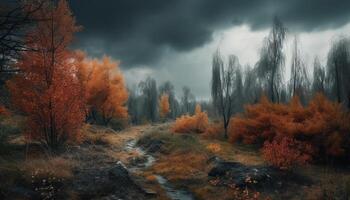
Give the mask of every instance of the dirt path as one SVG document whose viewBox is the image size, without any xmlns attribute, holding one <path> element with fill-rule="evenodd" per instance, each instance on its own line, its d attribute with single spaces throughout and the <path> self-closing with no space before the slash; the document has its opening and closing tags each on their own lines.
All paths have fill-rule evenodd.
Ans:
<svg viewBox="0 0 350 200">
<path fill-rule="evenodd" d="M 131 158 L 137 156 L 137 152 L 131 151 L 126 151 L 124 147 L 128 140 L 135 140 L 145 133 L 143 132 L 151 127 L 149 126 L 139 126 L 131 127 L 119 132 L 114 131 L 106 128 L 93 126 L 88 126 L 85 130 L 87 134 L 87 138 L 83 144 L 79 146 L 70 147 L 65 156 L 70 159 L 77 161 L 78 164 L 74 171 L 74 178 L 72 181 L 70 188 L 72 189 L 71 193 L 79 199 L 131 199 L 135 200 L 142 199 L 151 199 L 146 193 L 137 181 L 134 180 L 133 174 L 129 173 L 123 169 L 123 165 L 128 165 Z"/>
<path fill-rule="evenodd" d="M 188 192 L 174 188 L 163 176 L 153 174 L 159 184 L 148 189 L 145 177 L 142 176 L 143 171 L 152 166 L 156 162 L 156 158 L 149 154 L 141 148 L 136 145 L 137 140 L 146 133 L 150 131 L 155 130 L 164 125 L 146 125 L 142 126 L 134 126 L 118 132 L 112 130 L 104 127 L 92 126 L 87 126 L 85 130 L 87 137 L 83 145 L 70 147 L 65 156 L 70 159 L 76 160 L 78 164 L 75 169 L 74 174 L 74 178 L 70 187 L 72 189 L 71 193 L 79 199 L 131 199 L 135 200 L 142 199 L 169 199 L 174 200 L 181 199 L 192 200 L 192 196 Z"/>
</svg>

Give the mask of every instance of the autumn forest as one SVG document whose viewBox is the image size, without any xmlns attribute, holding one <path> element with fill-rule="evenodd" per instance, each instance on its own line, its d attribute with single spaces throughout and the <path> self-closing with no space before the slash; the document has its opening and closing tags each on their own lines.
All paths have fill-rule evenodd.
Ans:
<svg viewBox="0 0 350 200">
<path fill-rule="evenodd" d="M 116 1 L 111 7 L 117 4 L 137 15 L 142 15 L 147 23 L 138 24 L 146 34 L 126 32 L 135 28 L 138 19 L 116 11 L 116 18 L 99 25 L 107 29 L 93 31 L 106 37 L 105 43 L 93 38 L 90 29 L 99 17 L 98 11 L 95 18 L 87 17 L 83 18 L 89 3 L 77 6 L 73 0 L 45 0 L 4 1 L 0 3 L 0 199 L 115 199 L 136 200 L 140 199 L 181 200 L 207 199 L 230 200 L 304 199 L 309 200 L 350 200 L 350 38 L 346 29 L 327 26 L 326 31 L 316 28 L 310 32 L 286 16 L 275 13 L 260 27 L 242 16 L 242 22 L 230 22 L 252 26 L 248 33 L 244 34 L 245 29 L 233 29 L 235 33 L 227 37 L 234 38 L 247 37 L 247 41 L 226 45 L 247 48 L 227 53 L 224 35 L 216 38 L 215 33 L 222 29 L 225 23 L 215 22 L 220 17 L 205 18 L 206 4 L 193 1 L 200 9 L 195 11 L 179 2 L 175 5 L 187 7 L 182 9 L 184 16 L 189 15 L 187 21 L 177 14 L 165 14 L 169 7 L 160 3 L 156 9 L 145 3 Z M 186 55 L 207 55 L 194 57 L 183 72 L 179 66 L 179 74 L 169 72 L 160 75 L 168 68 L 145 68 L 151 61 L 142 60 L 143 56 L 154 55 L 176 64 L 184 62 Z M 188 39 L 198 42 L 205 37 L 189 27 L 198 28 L 194 23 L 199 14 L 205 30 L 215 27 L 213 38 L 191 50 L 183 43 Z M 195 65 L 197 59 L 201 68 L 191 75 L 191 64 Z M 113 50 L 106 39 L 111 37 L 110 43 L 117 41 L 121 45 Z M 254 46 L 255 56 L 243 54 L 250 46 Z M 187 30 L 176 29 L 177 23 L 190 24 Z M 183 84 L 181 77 L 190 74 L 194 79 Z M 334 30 L 330 40 L 317 40 Z M 107 45 L 102 54 L 97 53 L 100 44 Z M 321 55 L 305 53 L 303 46 Z M 168 24 L 157 32 L 156 24 Z M 93 9 L 100 9 L 99 4 L 90 2 Z M 154 39 L 145 39 L 150 29 Z M 145 44 L 154 45 L 154 49 L 143 48 Z M 162 16 L 164 21 L 159 22 L 153 16 Z M 223 17 L 226 11 L 222 6 L 222 13 L 214 14 Z M 156 21 L 148 25 L 147 17 Z M 255 34 L 259 35 L 259 42 L 255 44 Z M 217 5 L 207 6 L 215 9 L 221 7 Z M 148 70 L 154 72 L 138 76 Z M 160 35 L 164 29 L 167 36 Z M 236 3 L 244 9 L 244 4 Z M 320 48 L 323 43 L 328 47 Z M 89 43 L 82 44 L 88 38 Z"/>
</svg>

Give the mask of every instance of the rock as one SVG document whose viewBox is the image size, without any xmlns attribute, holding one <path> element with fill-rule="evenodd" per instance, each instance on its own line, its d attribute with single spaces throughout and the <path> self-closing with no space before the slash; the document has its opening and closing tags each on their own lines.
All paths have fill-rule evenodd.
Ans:
<svg viewBox="0 0 350 200">
<path fill-rule="evenodd" d="M 114 181 L 116 180 L 126 182 L 124 181 L 128 181 L 130 179 L 128 170 L 127 169 L 121 162 L 118 162 L 115 167 L 112 167 L 108 172 L 109 176 L 109 180 L 110 179 Z"/>
<path fill-rule="evenodd" d="M 143 188 L 144 193 L 148 196 L 153 196 L 157 195 L 157 192 L 151 189 L 145 188 Z"/>
<path fill-rule="evenodd" d="M 280 172 L 273 168 L 265 166 L 246 166 L 242 164 L 237 162 L 233 162 L 217 161 L 214 167 L 209 171 L 208 176 L 213 177 L 219 178 L 221 184 L 232 184 L 238 187 L 244 188 L 245 187 L 259 187 L 273 182 Z"/>
<path fill-rule="evenodd" d="M 217 164 L 224 161 L 224 160 L 217 156 L 214 156 L 210 157 L 207 161 L 208 164 Z"/>
<path fill-rule="evenodd" d="M 150 144 L 148 146 L 146 150 L 147 152 L 154 153 L 160 151 L 162 146 L 164 143 L 163 141 L 159 140 L 152 140 Z"/>
<path fill-rule="evenodd" d="M 85 170 L 80 170 L 76 176 L 77 177 L 73 182 L 73 188 L 78 194 L 81 199 L 89 199 L 107 197 L 115 196 L 121 199 L 136 199 L 145 195 L 145 194 L 138 184 L 136 184 L 129 173 L 128 169 L 124 165 L 123 163 L 119 162 L 112 167 L 98 168 L 93 168 Z M 136 194 L 133 196 L 129 195 L 131 194 Z"/>
</svg>

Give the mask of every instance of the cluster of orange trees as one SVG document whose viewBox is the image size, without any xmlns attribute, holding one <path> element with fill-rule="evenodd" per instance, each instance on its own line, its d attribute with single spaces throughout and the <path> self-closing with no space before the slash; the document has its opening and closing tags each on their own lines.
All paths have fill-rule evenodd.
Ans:
<svg viewBox="0 0 350 200">
<path fill-rule="evenodd" d="M 262 147 L 262 152 L 265 159 L 275 166 L 282 168 L 286 168 L 290 167 L 294 164 L 304 164 L 312 160 L 324 161 L 343 160 L 349 160 L 350 146 L 350 115 L 345 111 L 341 104 L 330 101 L 323 94 L 317 94 L 309 103 L 307 106 L 303 106 L 300 102 L 298 97 L 294 97 L 289 104 L 284 104 L 272 103 L 264 96 L 258 104 L 250 105 L 246 105 L 244 113 L 231 119 L 229 131 L 229 139 L 232 143 L 239 141 L 249 144 L 257 144 Z"/>
<path fill-rule="evenodd" d="M 72 51 L 68 48 L 73 39 L 73 34 L 81 29 L 76 24 L 66 0 L 61 0 L 57 2 L 46 1 L 33 17 L 38 19 L 34 27 L 27 33 L 26 38 L 29 51 L 23 52 L 16 65 L 20 72 L 6 84 L 10 91 L 14 108 L 26 115 L 27 120 L 26 137 L 40 142 L 50 150 L 54 150 L 69 139 L 78 139 L 80 135 L 80 128 L 86 119 L 95 119 L 97 115 L 101 116 L 104 123 L 108 123 L 112 118 L 117 117 L 123 118 L 127 117 L 127 110 L 124 105 L 127 100 L 128 96 L 123 77 L 117 67 L 118 63 L 112 61 L 106 57 L 101 60 L 89 59 L 81 52 Z"/>
<path fill-rule="evenodd" d="M 114 118 L 127 118 L 127 108 L 125 107 L 128 97 L 128 93 L 125 85 L 123 76 L 118 67 L 118 62 L 113 61 L 108 57 L 103 57 L 102 60 L 86 58 L 85 54 L 81 52 L 78 52 L 78 63 L 77 67 L 78 71 L 78 79 L 82 87 L 82 95 L 86 105 L 85 113 L 87 121 L 100 121 L 106 125 Z"/>
</svg>

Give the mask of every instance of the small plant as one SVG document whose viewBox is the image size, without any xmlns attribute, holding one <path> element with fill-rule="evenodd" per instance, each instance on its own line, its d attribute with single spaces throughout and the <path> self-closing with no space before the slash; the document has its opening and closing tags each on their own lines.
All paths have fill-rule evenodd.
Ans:
<svg viewBox="0 0 350 200">
<path fill-rule="evenodd" d="M 206 131 L 202 134 L 202 137 L 206 139 L 221 139 L 224 132 L 223 124 L 221 123 L 211 123 L 208 127 Z"/>
<path fill-rule="evenodd" d="M 220 144 L 215 143 L 211 143 L 207 145 L 206 148 L 210 151 L 214 153 L 216 153 L 221 151 L 221 147 Z"/>
</svg>

